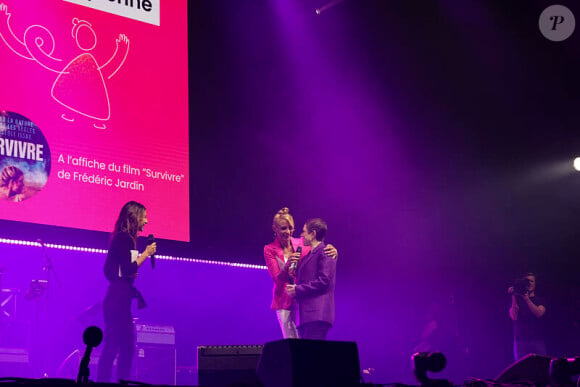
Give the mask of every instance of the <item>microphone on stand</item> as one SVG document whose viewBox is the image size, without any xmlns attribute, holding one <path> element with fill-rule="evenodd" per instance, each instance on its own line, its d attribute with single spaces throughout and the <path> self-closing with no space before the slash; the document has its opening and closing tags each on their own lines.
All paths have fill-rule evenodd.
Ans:
<svg viewBox="0 0 580 387">
<path fill-rule="evenodd" d="M 289 284 L 295 284 L 295 273 L 297 265 L 297 262 L 292 262 L 289 267 L 289 275 L 290 273 L 289 280 Z M 295 252 L 301 254 L 302 252 L 302 246 L 298 246 Z"/>
<path fill-rule="evenodd" d="M 96 347 L 101 343 L 103 338 L 103 332 L 99 327 L 91 326 L 86 328 L 83 334 L 83 340 L 86 345 L 86 349 L 79 368 L 79 372 L 77 378 L 77 384 L 89 384 L 89 379 L 90 373 L 89 366 L 92 349 Z"/>
<path fill-rule="evenodd" d="M 155 243 L 155 238 L 153 234 L 149 234 L 148 237 L 148 242 L 147 244 L 149 245 L 153 243 Z M 155 267 L 155 255 L 151 255 L 150 260 L 151 258 L 151 264 L 153 270 Z"/>
</svg>

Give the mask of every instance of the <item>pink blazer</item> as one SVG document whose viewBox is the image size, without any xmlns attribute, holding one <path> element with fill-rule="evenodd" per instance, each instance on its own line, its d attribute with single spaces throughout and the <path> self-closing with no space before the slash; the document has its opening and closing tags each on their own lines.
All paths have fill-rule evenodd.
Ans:
<svg viewBox="0 0 580 387">
<path fill-rule="evenodd" d="M 293 306 L 295 302 L 287 293 L 285 289 L 288 277 L 281 272 L 285 264 L 283 250 L 276 238 L 272 243 L 264 246 L 264 257 L 270 276 L 274 282 L 272 303 L 271 308 L 275 310 L 282 309 L 289 309 Z M 302 247 L 301 259 L 308 254 L 310 250 L 310 246 L 304 246 L 303 239 L 291 237 L 291 241 L 294 251 L 300 246 Z"/>
</svg>

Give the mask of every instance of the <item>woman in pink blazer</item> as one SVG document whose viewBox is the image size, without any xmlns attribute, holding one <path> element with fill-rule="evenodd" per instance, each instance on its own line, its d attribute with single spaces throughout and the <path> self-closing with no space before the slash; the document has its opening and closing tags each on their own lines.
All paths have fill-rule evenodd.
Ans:
<svg viewBox="0 0 580 387">
<path fill-rule="evenodd" d="M 276 313 L 281 330 L 284 338 L 298 338 L 298 334 L 296 326 L 296 316 L 297 308 L 296 301 L 287 294 L 286 289 L 286 284 L 291 283 L 294 279 L 296 265 L 294 264 L 302 257 L 306 256 L 310 250 L 310 246 L 305 246 L 302 238 L 295 238 L 291 236 L 294 230 L 294 220 L 290 213 L 288 208 L 284 207 L 276 213 L 274 217 L 272 227 L 275 234 L 275 238 L 273 242 L 264 246 L 264 257 L 270 275 L 274 283 L 271 307 Z M 325 252 L 330 256 L 336 258 L 338 254 L 333 245 L 326 245 Z M 297 252 L 299 246 L 301 249 L 301 253 Z"/>
</svg>

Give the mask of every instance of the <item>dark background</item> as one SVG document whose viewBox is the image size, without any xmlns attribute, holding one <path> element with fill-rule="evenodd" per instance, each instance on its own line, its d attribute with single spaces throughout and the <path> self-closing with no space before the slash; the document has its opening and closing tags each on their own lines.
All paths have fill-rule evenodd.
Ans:
<svg viewBox="0 0 580 387">
<path fill-rule="evenodd" d="M 370 0 L 341 2 L 317 16 L 313 11 L 325 2 L 301 0 L 290 2 L 229 1 L 194 2 L 190 10 L 190 51 L 192 182 L 192 250 L 195 254 L 262 263 L 261 247 L 272 239 L 271 220 L 278 208 L 289 206 L 299 229 L 308 216 L 321 216 L 329 222 L 329 239 L 340 251 L 338 284 L 376 309 L 376 320 L 367 323 L 395 330 L 420 319 L 428 299 L 454 295 L 462 338 L 474 353 L 481 347 L 505 360 L 511 357 L 508 285 L 524 271 L 537 271 L 538 293 L 547 297 L 546 331 L 551 354 L 576 353 L 578 347 L 577 248 L 579 175 L 570 166 L 579 149 L 579 33 L 562 42 L 547 41 L 538 30 L 538 17 L 550 1 L 400 1 Z M 578 13 L 577 2 L 559 2 Z"/>
<path fill-rule="evenodd" d="M 576 354 L 580 343 L 577 250 L 580 178 L 571 165 L 579 150 L 580 37 L 577 31 L 564 42 L 549 42 L 538 30 L 538 15 L 553 2 L 532 0 L 415 0 L 345 0 L 317 15 L 313 11 L 325 3 L 312 0 L 280 1 L 216 0 L 189 2 L 191 244 L 161 240 L 159 253 L 263 265 L 262 247 L 272 240 L 271 219 L 281 207 L 289 206 L 299 229 L 308 217 L 323 217 L 329 224 L 328 240 L 339 248 L 338 291 L 359 302 L 361 324 L 370 326 L 374 340 L 384 343 L 384 351 L 365 355 L 368 363 L 392 362 L 392 368 L 409 366 L 399 358 L 416 339 L 429 301 L 455 300 L 445 318 L 457 322 L 465 358 L 460 365 L 477 376 L 492 376 L 511 361 L 511 327 L 507 289 L 523 271 L 537 272 L 538 293 L 547 298 L 546 332 L 550 354 Z M 19 235 L 105 248 L 108 235 L 2 221 L 2 234 L 8 237 Z M 559 1 L 574 13 L 580 15 L 577 1 Z M 384 373 L 381 382 L 392 380 L 397 374 Z M 357 310 L 340 311 L 340 302 L 336 312 L 357 316 Z"/>
</svg>

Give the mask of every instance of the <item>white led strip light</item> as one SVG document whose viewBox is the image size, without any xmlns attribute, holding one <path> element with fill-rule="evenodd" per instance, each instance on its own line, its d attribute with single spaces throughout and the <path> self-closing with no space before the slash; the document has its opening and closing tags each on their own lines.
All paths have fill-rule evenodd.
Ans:
<svg viewBox="0 0 580 387">
<path fill-rule="evenodd" d="M 5 244 L 49 248 L 54 249 L 101 254 L 107 254 L 108 250 L 83 247 L 63 245 L 48 243 L 41 244 L 39 241 L 28 241 L 8 239 L 0 238 L 0 244 Z M 206 264 L 225 266 L 237 267 L 251 269 L 267 270 L 267 266 L 240 263 L 209 260 L 183 257 L 177 257 L 162 255 L 155 255 L 155 259 L 171 261 L 176 261 L 197 263 Z"/>
</svg>

